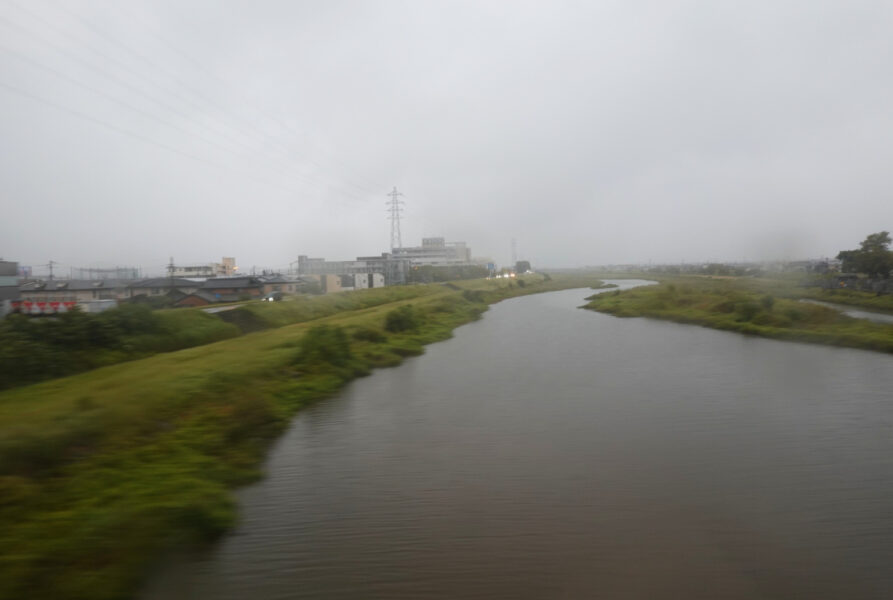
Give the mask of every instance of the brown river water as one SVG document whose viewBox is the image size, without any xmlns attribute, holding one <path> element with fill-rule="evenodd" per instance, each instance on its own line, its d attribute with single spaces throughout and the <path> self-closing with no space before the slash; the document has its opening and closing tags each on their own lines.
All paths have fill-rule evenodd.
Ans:
<svg viewBox="0 0 893 600">
<path fill-rule="evenodd" d="M 231 535 L 201 554 L 182 557 L 153 577 L 141 594 L 142 599 L 492 599 L 660 599 L 893 599 L 893 357 L 878 353 L 783 342 L 647 319 L 622 319 L 577 308 L 592 290 L 571 290 L 508 300 L 492 307 L 482 320 L 457 329 L 453 339 L 429 346 L 425 355 L 351 383 L 341 394 L 301 412 L 269 454 L 266 479 L 239 491 L 241 522 Z"/>
</svg>

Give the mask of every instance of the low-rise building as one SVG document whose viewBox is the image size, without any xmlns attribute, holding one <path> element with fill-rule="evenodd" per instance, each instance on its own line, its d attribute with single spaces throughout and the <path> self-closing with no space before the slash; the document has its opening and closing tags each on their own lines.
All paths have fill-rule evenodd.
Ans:
<svg viewBox="0 0 893 600">
<path fill-rule="evenodd" d="M 0 319 L 13 310 L 13 303 L 19 301 L 20 295 L 18 284 L 18 263 L 9 261 L 4 261 L 0 260 Z"/>
<path fill-rule="evenodd" d="M 455 266 L 472 264 L 471 251 L 464 242 L 446 242 L 444 237 L 422 238 L 422 246 L 396 248 L 392 251 L 396 258 L 408 259 L 412 266 Z"/>
<path fill-rule="evenodd" d="M 259 298 L 263 296 L 264 283 L 255 277 L 236 277 L 232 278 L 212 278 L 202 283 L 200 288 L 178 301 L 174 306 L 202 306 L 215 303 L 228 302 L 234 302 Z"/>
<path fill-rule="evenodd" d="M 235 276 L 238 269 L 235 263 L 235 258 L 231 257 L 223 257 L 220 263 L 210 263 L 194 265 L 174 265 L 171 276 L 175 277 L 190 278 L 201 278 L 230 277 Z"/>
<path fill-rule="evenodd" d="M 19 286 L 20 300 L 14 309 L 26 314 L 50 314 L 67 311 L 78 305 L 86 312 L 98 312 L 117 305 L 117 301 L 129 298 L 129 287 L 133 280 L 103 279 L 97 280 L 52 279 L 30 281 Z"/>
<path fill-rule="evenodd" d="M 344 283 L 342 275 L 328 274 L 318 275 L 321 289 L 326 294 L 344 291 L 345 286 L 342 284 Z"/>
<path fill-rule="evenodd" d="M 384 281 L 385 285 L 405 284 L 410 266 L 409 259 L 396 257 L 384 252 L 381 256 L 373 256 L 359 257 L 352 261 L 330 261 L 320 258 L 311 258 L 304 255 L 298 256 L 298 273 L 303 276 L 310 275 L 343 275 L 380 274 Z"/>
<path fill-rule="evenodd" d="M 152 278 L 135 281 L 129 285 L 129 298 L 135 298 L 140 296 L 155 297 L 174 294 L 187 295 L 195 292 L 202 286 L 201 282 L 183 278 L 173 277 L 163 277 L 161 278 Z"/>
<path fill-rule="evenodd" d="M 384 275 L 380 273 L 363 273 L 353 275 L 354 283 L 353 285 L 354 289 L 365 289 L 383 287 L 385 284 Z"/>
<path fill-rule="evenodd" d="M 265 295 L 275 292 L 279 292 L 283 294 L 296 294 L 304 292 L 310 282 L 306 277 L 293 276 L 289 275 L 280 275 L 266 275 L 257 278 L 263 284 L 262 292 Z"/>
</svg>

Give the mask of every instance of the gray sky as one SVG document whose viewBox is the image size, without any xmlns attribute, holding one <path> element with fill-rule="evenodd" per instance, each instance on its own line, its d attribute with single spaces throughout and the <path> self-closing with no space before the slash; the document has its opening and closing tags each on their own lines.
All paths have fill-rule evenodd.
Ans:
<svg viewBox="0 0 893 600">
<path fill-rule="evenodd" d="M 893 3 L 849 1 L 647 2 L 404 1 L 0 0 L 0 256 L 34 266 L 54 260 L 66 266 L 135 265 L 159 273 L 171 255 L 179 263 L 208 262 L 235 255 L 240 268 L 285 267 L 300 254 L 343 259 L 386 251 L 390 238 L 384 196 L 395 184 L 404 195 L 403 245 L 417 245 L 423 235 L 466 241 L 477 255 L 508 263 L 511 237 L 517 239 L 519 257 L 547 266 L 834 256 L 840 249 L 856 247 L 866 234 L 893 227 Z"/>
</svg>

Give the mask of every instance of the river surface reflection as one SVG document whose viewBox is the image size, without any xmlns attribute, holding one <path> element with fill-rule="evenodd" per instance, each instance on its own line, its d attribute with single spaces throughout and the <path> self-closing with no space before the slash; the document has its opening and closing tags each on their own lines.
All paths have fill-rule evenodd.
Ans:
<svg viewBox="0 0 893 600">
<path fill-rule="evenodd" d="M 144 599 L 407 598 L 645 598 L 838 598 L 893 598 L 893 359 L 889 355 L 768 340 L 655 320 L 618 318 L 577 308 L 591 290 L 571 290 L 508 300 L 494 306 L 481 321 L 458 328 L 454 339 L 428 347 L 427 354 L 353 383 L 342 394 L 301 413 L 270 454 L 267 479 L 240 491 L 242 524 L 211 551 L 175 564 L 149 583 Z"/>
</svg>

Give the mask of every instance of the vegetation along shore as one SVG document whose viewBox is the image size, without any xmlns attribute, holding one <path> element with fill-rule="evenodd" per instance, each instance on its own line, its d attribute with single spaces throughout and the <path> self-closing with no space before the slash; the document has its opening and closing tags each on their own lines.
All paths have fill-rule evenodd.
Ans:
<svg viewBox="0 0 893 600">
<path fill-rule="evenodd" d="M 893 311 L 893 297 L 848 290 L 826 290 L 800 286 L 797 279 L 785 278 L 740 278 L 658 277 L 660 284 L 598 294 L 589 298 L 585 308 L 623 317 L 651 317 L 778 339 L 810 342 L 888 352 L 893 352 L 893 325 L 851 318 L 834 309 L 799 301 L 804 298 L 851 305 L 878 311 Z"/>
<path fill-rule="evenodd" d="M 0 392 L 0 563 L 0 598 L 106 599 L 131 597 L 155 563 L 170 552 L 214 540 L 232 526 L 237 516 L 231 489 L 260 477 L 259 466 L 270 442 L 285 429 L 291 416 L 304 405 L 334 393 L 349 380 L 423 352 L 423 345 L 450 337 L 454 328 L 479 317 L 492 302 L 519 295 L 597 284 L 593 277 L 530 275 L 518 280 L 479 280 L 367 290 L 277 303 L 252 303 L 218 315 L 149 315 L 147 330 L 156 327 L 155 333 L 129 333 L 121 326 L 109 366 Z M 172 317 L 198 324 L 212 342 L 200 346 L 202 335 L 165 342 L 164 331 L 175 337 L 178 330 L 165 322 Z M 72 367 L 82 371 L 93 364 L 86 360 Z M 185 345 L 194 347 L 165 352 L 160 351 Z M 85 345 L 78 351 L 87 356 L 91 350 Z M 153 355 L 135 360 L 140 352 Z"/>
</svg>

